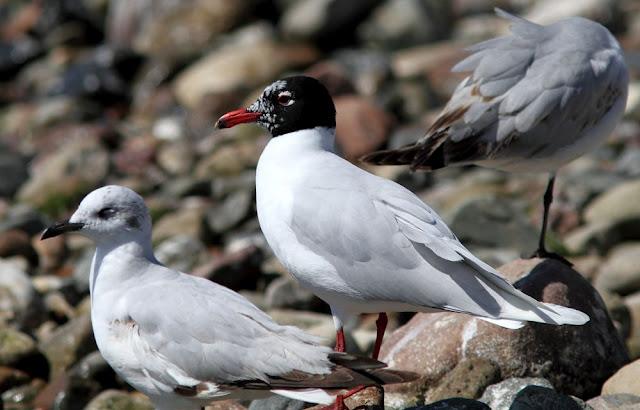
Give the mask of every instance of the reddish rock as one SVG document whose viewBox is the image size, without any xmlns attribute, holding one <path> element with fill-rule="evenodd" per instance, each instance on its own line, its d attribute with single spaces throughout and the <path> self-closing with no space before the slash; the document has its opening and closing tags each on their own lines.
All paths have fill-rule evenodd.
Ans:
<svg viewBox="0 0 640 410">
<path fill-rule="evenodd" d="M 337 126 L 336 135 L 337 143 L 346 159 L 354 162 L 361 156 L 378 148 L 387 140 L 394 121 L 391 115 L 376 106 L 366 98 L 353 95 L 345 95 L 334 99 L 337 112 Z"/>
<path fill-rule="evenodd" d="M 518 330 L 505 329 L 466 315 L 451 313 L 418 314 L 409 322 L 388 337 L 383 345 L 381 357 L 390 367 L 418 372 L 424 375 L 423 380 L 406 385 L 390 388 L 390 392 L 403 394 L 429 394 L 429 389 L 440 380 L 463 359 L 482 358 L 492 361 L 499 367 L 502 378 L 515 377 L 543 377 L 551 381 L 558 391 L 580 397 L 590 397 L 598 394 L 602 383 L 612 374 L 629 360 L 626 349 L 614 327 L 600 296 L 578 272 L 557 261 L 533 259 L 515 261 L 500 268 L 500 272 L 518 288 L 538 300 L 573 307 L 590 315 L 591 321 L 584 326 L 556 326 L 532 323 Z"/>
<path fill-rule="evenodd" d="M 32 244 L 38 255 L 40 268 L 45 272 L 52 272 L 61 267 L 66 259 L 68 252 L 66 245 L 66 238 L 63 236 L 55 237 L 45 241 L 41 241 L 39 235 L 32 239 Z"/>
</svg>

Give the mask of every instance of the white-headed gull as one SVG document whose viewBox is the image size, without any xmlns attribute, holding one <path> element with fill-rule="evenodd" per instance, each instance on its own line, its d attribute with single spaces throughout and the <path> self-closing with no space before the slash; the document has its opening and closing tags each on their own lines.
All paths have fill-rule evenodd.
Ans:
<svg viewBox="0 0 640 410">
<path fill-rule="evenodd" d="M 628 91 L 628 72 L 621 47 L 609 31 L 602 25 L 584 18 L 572 17 L 547 26 L 539 25 L 496 8 L 496 14 L 511 21 L 511 34 L 481 42 L 469 48 L 471 54 L 452 68 L 453 72 L 472 72 L 458 86 L 442 112 L 423 137 L 415 143 L 399 148 L 376 152 L 363 157 L 363 161 L 381 165 L 409 164 L 412 169 L 433 170 L 447 166 L 475 164 L 512 172 L 549 172 L 550 176 L 545 194 L 542 226 L 536 257 L 559 257 L 546 251 L 545 244 L 548 213 L 552 198 L 555 175 L 558 168 L 597 147 L 611 133 L 624 112 Z"/>
<path fill-rule="evenodd" d="M 568 308 L 539 302 L 514 288 L 491 267 L 477 258 L 464 247 L 436 213 L 411 192 L 395 182 L 375 176 L 350 163 L 335 153 L 335 109 L 331 96 L 321 83 L 310 77 L 296 76 L 280 80 L 267 87 L 259 99 L 249 107 L 225 114 L 216 122 L 219 128 L 232 127 L 240 123 L 255 122 L 269 130 L 273 136 L 262 153 L 257 168 L 257 210 L 261 228 L 276 256 L 298 281 L 330 305 L 337 330 L 336 350 L 344 350 L 343 323 L 358 313 L 380 313 L 374 357 L 378 355 L 386 322 L 386 311 L 412 311 L 429 312 L 440 310 L 468 313 L 505 327 L 516 328 L 528 321 L 556 324 L 582 324 L 590 320 L 584 313 Z"/>
<path fill-rule="evenodd" d="M 172 410 L 199 409 L 214 400 L 259 398 L 272 393 L 317 403 L 332 403 L 334 396 L 320 389 L 341 389 L 364 385 L 401 382 L 415 379 L 415 374 L 379 368 L 385 365 L 373 360 L 331 353 L 331 349 L 318 345 L 318 339 L 294 327 L 279 325 L 241 295 L 205 279 L 184 274 L 161 265 L 154 256 L 151 243 L 151 219 L 142 198 L 132 190 L 119 186 L 106 186 L 88 194 L 69 220 L 50 227 L 43 234 L 43 239 L 74 231 L 95 241 L 96 249 L 90 273 L 91 316 L 96 342 L 103 357 L 117 373 L 136 389 L 148 395 L 157 409 Z M 331 408 L 344 409 L 341 401 Z"/>
</svg>

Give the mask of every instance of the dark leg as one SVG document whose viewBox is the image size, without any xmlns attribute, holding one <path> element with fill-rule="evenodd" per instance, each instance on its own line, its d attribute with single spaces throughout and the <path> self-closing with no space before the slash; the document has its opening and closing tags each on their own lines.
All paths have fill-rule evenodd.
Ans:
<svg viewBox="0 0 640 410">
<path fill-rule="evenodd" d="M 337 352 L 345 352 L 345 338 L 343 328 L 339 328 L 337 331 L 336 336 L 336 342 L 334 350 Z"/>
<path fill-rule="evenodd" d="M 388 322 L 388 318 L 385 312 L 380 312 L 378 318 L 376 321 L 376 326 L 377 334 L 375 343 L 372 355 L 372 358 L 378 359 L 382 342 L 384 335 Z"/>
<path fill-rule="evenodd" d="M 553 191 L 555 179 L 555 175 L 553 172 L 549 178 L 548 184 L 543 199 L 543 217 L 538 246 L 538 248 L 531 257 L 546 258 L 556 259 L 572 267 L 572 264 L 564 258 L 556 253 L 550 252 L 546 249 L 545 240 L 548 222 L 548 217 L 550 206 L 553 200 Z"/>
</svg>

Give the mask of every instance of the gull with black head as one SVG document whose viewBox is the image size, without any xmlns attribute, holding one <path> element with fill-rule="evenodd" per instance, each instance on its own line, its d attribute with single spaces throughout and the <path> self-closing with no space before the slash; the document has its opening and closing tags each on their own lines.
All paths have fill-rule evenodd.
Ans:
<svg viewBox="0 0 640 410">
<path fill-rule="evenodd" d="M 518 328 L 526 321 L 554 324 L 583 324 L 590 319 L 584 313 L 565 307 L 539 302 L 516 289 L 493 269 L 466 249 L 435 212 L 415 195 L 395 182 L 375 176 L 348 162 L 335 153 L 335 107 L 327 89 L 315 79 L 303 75 L 282 79 L 267 87 L 259 99 L 248 108 L 234 111 L 221 117 L 217 123 L 219 128 L 232 127 L 242 123 L 255 122 L 269 130 L 273 136 L 260 156 L 256 172 L 257 210 L 261 228 L 276 256 L 298 281 L 330 305 L 337 331 L 336 350 L 344 351 L 343 323 L 361 313 L 378 313 L 378 331 L 373 356 L 378 356 L 387 320 L 385 311 L 431 312 L 439 310 L 467 313 L 508 328 Z"/>
<path fill-rule="evenodd" d="M 106 186 L 88 194 L 68 221 L 53 225 L 43 233 L 42 240 L 70 232 L 75 232 L 92 240 L 97 245 L 90 272 L 91 317 L 94 334 L 100 352 L 112 368 L 133 387 L 147 395 L 159 410 L 196 410 L 215 400 L 234 399 L 253 399 L 275 394 L 315 403 L 331 404 L 340 390 L 357 386 L 395 383 L 413 380 L 418 376 L 411 373 L 384 369 L 384 364 L 374 360 L 332 353 L 330 349 L 319 345 L 319 339 L 293 327 L 280 325 L 242 296 L 211 281 L 172 270 L 160 264 L 154 256 L 151 244 L 151 219 L 142 197 L 130 189 L 119 186 Z M 343 399 L 339 396 L 331 409 L 344 410 Z"/>
<path fill-rule="evenodd" d="M 627 98 L 629 77 L 622 49 L 611 33 L 602 25 L 584 18 L 572 17 L 547 26 L 539 25 L 496 8 L 496 13 L 511 22 L 511 33 L 472 46 L 470 55 L 452 68 L 456 72 L 472 72 L 457 87 L 444 109 L 422 138 L 412 144 L 398 148 L 375 152 L 363 157 L 363 161 L 379 165 L 410 165 L 413 170 L 433 170 L 449 166 L 474 164 L 511 172 L 546 172 L 550 175 L 544 197 L 544 208 L 538 247 L 534 256 L 555 258 L 567 262 L 561 257 L 548 251 L 545 246 L 545 237 L 556 172 L 563 165 L 594 149 L 606 139 L 623 115 Z"/>
</svg>

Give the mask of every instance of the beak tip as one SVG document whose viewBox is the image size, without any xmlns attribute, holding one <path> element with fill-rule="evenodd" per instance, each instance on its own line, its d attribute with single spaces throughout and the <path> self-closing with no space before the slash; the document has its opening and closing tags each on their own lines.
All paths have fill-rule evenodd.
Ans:
<svg viewBox="0 0 640 410">
<path fill-rule="evenodd" d="M 214 129 L 222 129 L 227 128 L 225 122 L 223 120 L 219 119 L 214 125 Z"/>
</svg>

